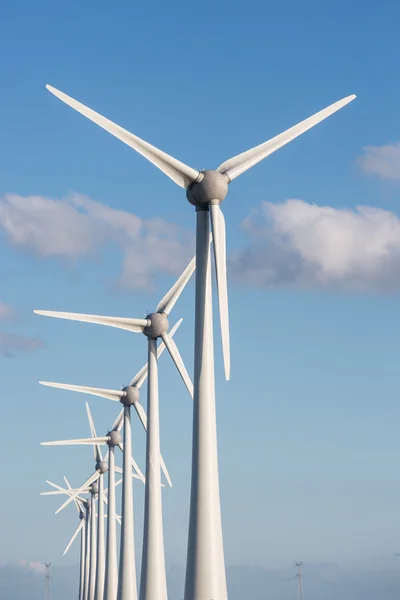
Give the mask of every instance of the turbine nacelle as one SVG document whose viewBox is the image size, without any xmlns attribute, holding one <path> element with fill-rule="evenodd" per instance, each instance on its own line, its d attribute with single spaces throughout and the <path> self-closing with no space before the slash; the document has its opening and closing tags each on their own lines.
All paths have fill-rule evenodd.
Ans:
<svg viewBox="0 0 400 600">
<path fill-rule="evenodd" d="M 205 170 L 200 173 L 203 175 L 202 179 L 193 183 L 187 188 L 186 195 L 188 201 L 198 209 L 202 209 L 205 210 L 209 204 L 217 203 L 218 205 L 226 197 L 230 180 L 228 176 L 215 170 Z"/>
<path fill-rule="evenodd" d="M 147 337 L 152 339 L 156 339 L 161 336 L 168 331 L 169 326 L 169 322 L 166 313 L 161 313 L 156 312 L 152 313 L 146 317 L 149 323 L 143 330 L 143 334 Z"/>
<path fill-rule="evenodd" d="M 111 447 L 115 447 L 119 445 L 121 443 L 122 439 L 120 432 L 116 430 L 114 430 L 108 433 L 109 440 L 108 441 L 108 446 Z"/>
<path fill-rule="evenodd" d="M 105 474 L 108 470 L 108 465 L 106 461 L 102 460 L 96 462 L 96 470 L 98 470 L 101 474 Z"/>
<path fill-rule="evenodd" d="M 135 404 L 139 403 L 140 395 L 140 391 L 137 387 L 131 386 L 127 386 L 122 390 L 124 394 L 125 395 L 120 398 L 120 402 L 126 407 L 135 405 Z"/>
</svg>

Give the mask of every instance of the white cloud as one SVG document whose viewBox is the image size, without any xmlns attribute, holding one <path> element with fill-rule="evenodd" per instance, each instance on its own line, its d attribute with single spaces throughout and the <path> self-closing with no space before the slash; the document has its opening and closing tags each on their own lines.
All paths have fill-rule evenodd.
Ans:
<svg viewBox="0 0 400 600">
<path fill-rule="evenodd" d="M 366 146 L 363 150 L 364 154 L 357 161 L 359 165 L 364 171 L 378 176 L 383 179 L 392 180 L 400 180 L 400 142 L 397 143 L 379 146 Z"/>
<path fill-rule="evenodd" d="M 251 244 L 244 250 L 231 257 L 230 263 L 234 277 L 243 283 L 256 286 L 295 286 L 303 288 L 338 289 L 342 290 L 382 292 L 400 289 L 400 219 L 390 211 L 360 205 L 353 210 L 310 204 L 300 200 L 292 199 L 277 205 L 264 202 L 257 213 L 246 219 L 243 225 L 251 240 Z"/>
<path fill-rule="evenodd" d="M 0 321 L 2 320 L 6 321 L 13 320 L 15 315 L 15 311 L 14 310 L 11 306 L 4 303 L 0 302 Z"/>
<path fill-rule="evenodd" d="M 35 573 L 36 574 L 44 574 L 46 570 L 46 567 L 44 563 L 41 563 L 37 561 L 33 561 L 19 560 L 18 565 L 26 569 Z"/>
<path fill-rule="evenodd" d="M 0 201 L 0 228 L 9 244 L 43 258 L 58 258 L 73 264 L 79 259 L 86 258 L 92 259 L 100 254 L 110 244 L 119 248 L 122 253 L 122 267 L 119 279 L 120 286 L 130 289 L 151 287 L 154 276 L 161 272 L 179 274 L 190 258 L 194 247 L 192 237 L 179 227 L 162 219 L 142 219 L 131 213 L 121 210 L 116 210 L 82 195 L 74 194 L 60 200 L 38 196 L 22 196 L 15 194 L 7 194 Z"/>
<path fill-rule="evenodd" d="M 37 338 L 27 338 L 13 333 L 9 333 L 0 331 L 0 355 L 10 358 L 14 357 L 16 353 L 23 353 L 32 352 L 37 349 L 44 347 L 44 342 Z"/>
</svg>

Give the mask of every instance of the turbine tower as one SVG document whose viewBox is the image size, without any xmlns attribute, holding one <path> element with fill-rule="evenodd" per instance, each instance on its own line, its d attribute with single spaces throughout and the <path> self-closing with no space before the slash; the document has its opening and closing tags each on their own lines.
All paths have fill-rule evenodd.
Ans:
<svg viewBox="0 0 400 600">
<path fill-rule="evenodd" d="M 45 563 L 45 569 L 46 567 L 45 576 L 45 587 L 44 600 L 51 600 L 52 596 L 51 589 L 51 584 L 52 580 L 51 575 L 51 563 Z"/>
<path fill-rule="evenodd" d="M 297 572 L 296 576 L 297 580 L 297 600 L 304 600 L 303 594 L 303 590 L 302 579 L 303 575 L 302 570 L 303 566 L 303 562 L 300 562 L 296 561 L 295 565 L 297 568 Z"/>
<path fill-rule="evenodd" d="M 169 155 L 51 86 L 46 86 L 51 93 L 135 150 L 151 162 L 178 185 L 186 190 L 187 199 L 196 208 L 196 266 L 194 365 L 194 394 L 192 472 L 189 530 L 186 569 L 185 600 L 226 600 L 227 596 L 219 490 L 215 397 L 213 340 L 211 299 L 210 240 L 210 221 L 214 242 L 214 254 L 225 372 L 226 378 L 230 378 L 230 353 L 226 267 L 225 222 L 219 206 L 227 194 L 229 184 L 236 178 L 277 150 L 285 145 L 353 100 L 355 96 L 349 96 L 335 103 L 275 137 L 222 163 L 217 170 L 205 170 L 200 172 Z"/>
</svg>

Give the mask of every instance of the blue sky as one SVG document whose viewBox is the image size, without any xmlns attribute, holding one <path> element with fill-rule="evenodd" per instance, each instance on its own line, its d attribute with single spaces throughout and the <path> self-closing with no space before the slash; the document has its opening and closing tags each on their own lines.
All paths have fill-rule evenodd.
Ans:
<svg viewBox="0 0 400 600">
<path fill-rule="evenodd" d="M 385 564 L 399 548 L 398 501 L 400 494 L 398 424 L 400 415 L 398 382 L 400 257 L 400 132 L 397 127 L 400 86 L 397 76 L 399 8 L 393 3 L 338 2 L 328 7 L 311 1 L 268 4 L 263 2 L 143 3 L 65 3 L 19 1 L 5 7 L 0 25 L 1 121 L 0 154 L 0 360 L 3 443 L 10 461 L 3 460 L 3 481 L 8 495 L 0 497 L 0 528 L 9 543 L 0 549 L 0 562 L 27 560 L 75 563 L 77 548 L 62 560 L 61 553 L 76 523 L 73 509 L 55 517 L 56 502 L 39 496 L 47 478 L 59 481 L 64 473 L 76 484 L 94 469 L 89 449 L 40 448 L 39 441 L 88 435 L 83 397 L 39 387 L 40 379 L 109 387 L 123 386 L 146 361 L 145 339 L 123 332 L 41 318 L 32 314 L 34 307 L 138 317 L 155 306 L 183 267 L 193 248 L 194 214 L 182 191 L 144 159 L 50 95 L 43 86 L 48 82 L 196 168 L 216 168 L 222 161 L 275 135 L 344 96 L 356 92 L 357 100 L 235 181 L 223 205 L 228 235 L 232 353 L 232 382 L 224 383 L 218 325 L 215 329 L 221 485 L 227 564 L 284 566 L 296 559 L 352 565 Z M 185 562 L 190 470 L 191 403 L 167 356 L 161 360 L 162 448 L 175 485 L 164 493 L 167 562 L 171 565 Z M 185 320 L 176 338 L 187 366 L 192 371 L 193 283 L 177 304 L 174 316 Z M 104 432 L 114 419 L 117 407 L 94 397 L 90 402 L 98 430 Z M 144 437 L 138 425 L 134 430 L 134 451 L 143 465 Z M 135 489 L 139 537 L 143 490 Z"/>
</svg>

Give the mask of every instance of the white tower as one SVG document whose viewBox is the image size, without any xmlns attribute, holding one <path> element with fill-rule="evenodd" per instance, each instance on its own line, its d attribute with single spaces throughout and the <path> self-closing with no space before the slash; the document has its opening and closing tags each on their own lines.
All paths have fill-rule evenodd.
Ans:
<svg viewBox="0 0 400 600">
<path fill-rule="evenodd" d="M 51 580 L 52 582 L 51 573 L 51 563 L 45 563 L 46 570 L 45 573 L 45 585 L 44 600 L 51 600 Z"/>
<path fill-rule="evenodd" d="M 303 575 L 302 570 L 303 566 L 303 562 L 296 561 L 295 565 L 297 568 L 297 572 L 296 576 L 297 580 L 297 600 L 304 600 L 303 591 L 302 579 Z"/>
</svg>

